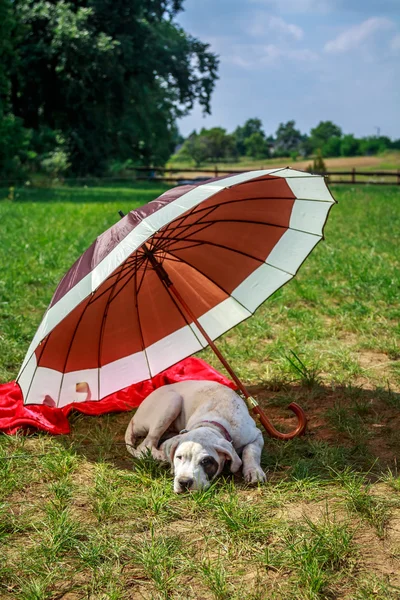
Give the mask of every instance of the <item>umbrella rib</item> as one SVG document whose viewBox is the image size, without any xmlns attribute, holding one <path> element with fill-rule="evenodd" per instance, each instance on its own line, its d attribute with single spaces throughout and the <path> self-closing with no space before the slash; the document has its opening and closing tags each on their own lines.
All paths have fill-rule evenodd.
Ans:
<svg viewBox="0 0 400 600">
<path fill-rule="evenodd" d="M 199 205 L 193 207 L 186 213 L 180 216 L 175 219 L 169 224 L 165 226 L 159 231 L 163 232 L 170 229 L 172 230 L 177 229 L 181 227 L 186 227 L 185 224 L 174 225 L 176 226 L 172 227 L 171 226 L 179 221 L 183 221 L 191 216 L 196 215 L 200 213 L 205 212 L 211 209 L 216 209 L 224 206 L 233 204 L 246 202 L 251 201 L 273 201 L 290 200 L 294 202 L 298 198 L 291 196 L 275 198 L 277 197 L 249 197 L 238 199 L 227 200 L 226 202 L 218 203 L 211 206 L 213 207 L 207 206 L 208 207 L 199 208 Z M 204 217 L 203 215 L 201 219 Z"/>
<path fill-rule="evenodd" d="M 170 232 L 174 232 L 178 229 L 182 229 L 182 234 L 186 230 L 196 225 L 202 225 L 203 223 L 202 219 L 207 217 L 218 208 L 219 205 L 215 205 L 211 207 L 207 207 L 207 209 L 203 209 L 197 212 L 201 212 L 208 210 L 207 214 L 201 216 L 195 223 L 185 224 L 185 220 L 189 218 L 190 216 L 197 215 L 196 211 L 193 209 L 186 215 L 175 220 L 170 223 L 165 230 L 161 230 L 159 238 L 163 238 L 168 237 L 165 233 Z M 175 224 L 178 219 L 182 221 L 180 225 L 176 225 L 173 227 L 168 226 L 170 225 Z"/>
<path fill-rule="evenodd" d="M 58 407 L 61 391 L 64 378 L 65 374 L 65 371 L 69 356 L 78 328 L 81 322 L 86 310 L 90 305 L 94 303 L 93 297 L 91 297 L 85 308 L 82 312 L 75 326 L 69 345 L 64 364 L 60 386 L 57 402 L 57 407 Z"/>
<path fill-rule="evenodd" d="M 149 374 L 149 377 L 151 377 L 151 372 L 150 365 L 147 354 L 144 339 L 140 318 L 139 311 L 138 300 L 138 296 L 139 290 L 137 284 L 137 270 L 135 270 L 134 275 L 134 285 L 135 301 L 135 305 L 139 329 L 141 340 L 143 351 L 147 365 Z"/>
<path fill-rule="evenodd" d="M 113 285 L 109 289 L 111 290 L 103 313 L 100 331 L 99 341 L 98 356 L 98 399 L 100 399 L 100 381 L 101 359 L 102 349 L 104 334 L 105 324 L 108 313 L 108 310 L 112 300 L 111 297 L 116 286 L 121 278 L 121 274 L 123 270 L 121 269 L 117 276 L 117 277 Z"/>
<path fill-rule="evenodd" d="M 148 259 L 142 264 L 144 264 L 143 275 L 142 273 L 141 279 L 139 283 L 139 286 L 135 289 L 137 289 L 137 294 L 139 294 L 140 290 L 141 289 L 143 284 L 146 271 L 149 267 L 149 263 Z M 134 272 L 137 273 L 137 271 Z"/>
<path fill-rule="evenodd" d="M 204 347 L 196 332 L 192 327 L 192 324 L 182 310 L 176 299 L 171 293 L 167 285 L 163 282 L 163 286 L 166 291 L 173 302 L 173 303 L 177 309 L 195 337 L 198 341 L 201 347 L 201 348 L 205 348 L 208 344 L 207 343 Z"/>
<path fill-rule="evenodd" d="M 221 223 L 240 223 L 266 226 L 278 228 L 288 230 L 288 229 L 309 235 L 312 235 L 318 237 L 322 237 L 317 234 L 299 229 L 292 227 L 288 225 L 280 225 L 269 222 L 265 222 L 246 219 L 232 219 L 222 218 L 224 219 L 207 222 L 202 221 L 201 223 L 205 225 L 210 226 Z M 194 233 L 200 233 L 198 231 Z M 171 239 L 170 237 L 165 239 Z"/>
<path fill-rule="evenodd" d="M 178 238 L 176 237 L 167 236 L 169 237 L 163 237 L 157 238 L 157 240 L 161 240 L 161 243 L 158 247 L 156 243 L 155 245 L 156 249 L 160 249 L 162 250 L 166 247 L 168 247 L 168 244 L 169 240 L 179 240 L 186 241 L 191 238 L 183 236 Z M 204 226 L 197 230 L 193 232 L 189 233 L 189 236 L 196 234 L 196 235 L 200 233 L 211 226 L 211 224 L 205 224 Z M 196 225 L 192 225 L 193 228 Z"/>
<path fill-rule="evenodd" d="M 251 201 L 279 201 L 283 200 L 296 201 L 298 198 L 291 196 L 283 196 L 281 197 L 247 197 L 245 198 L 228 200 L 222 203 L 217 203 L 211 206 L 199 208 L 199 205 L 193 207 L 187 212 L 173 220 L 173 221 L 160 230 L 163 233 L 169 230 L 173 231 L 182 227 L 187 227 L 187 225 L 183 223 L 185 219 L 203 212 L 211 211 L 226 205 Z M 180 224 L 175 224 L 180 221 Z M 312 200 L 305 199 L 305 200 L 312 201 Z M 203 219 L 204 215 L 200 218 Z M 201 223 L 201 220 L 197 221 Z M 174 225 L 174 227 L 170 226 Z"/>
<path fill-rule="evenodd" d="M 222 248 L 234 252 L 252 259 L 262 264 L 266 264 L 293 277 L 293 273 L 287 271 L 269 263 L 265 260 L 255 257 L 249 254 L 236 249 L 230 247 L 205 240 L 199 240 L 202 244 Z M 180 241 L 180 238 L 176 238 L 177 241 Z M 320 240 L 323 237 L 318 236 Z M 167 251 L 170 252 L 170 250 Z"/>
<path fill-rule="evenodd" d="M 41 357 L 48 342 L 50 336 L 50 332 L 47 336 L 42 348 L 39 356 L 36 362 L 36 364 L 28 389 L 26 396 L 26 398 L 28 398 L 36 373 L 37 370 L 39 366 L 39 361 Z M 32 357 L 35 352 L 34 350 L 21 373 L 21 376 Z"/>
<path fill-rule="evenodd" d="M 126 259 L 125 264 L 126 266 L 123 267 L 120 272 L 125 272 L 123 276 L 119 278 L 119 282 L 123 281 L 122 280 L 130 275 L 132 271 L 132 269 L 136 268 L 140 268 L 141 265 L 138 267 L 136 263 L 140 261 L 131 261 L 127 264 L 128 261 Z M 94 303 L 97 301 L 113 287 L 114 287 L 114 283 L 104 290 L 102 292 L 91 299 L 90 304 Z"/>
<path fill-rule="evenodd" d="M 57 408 L 58 408 L 63 382 L 65 374 L 65 371 L 72 345 L 79 326 L 82 320 L 84 314 L 87 308 L 90 304 L 90 299 L 85 308 L 82 312 L 76 324 L 69 344 L 68 349 L 64 363 L 64 367 L 63 367 L 61 380 L 59 390 L 57 401 Z"/>
<path fill-rule="evenodd" d="M 182 262 L 186 264 L 192 268 L 197 272 L 213 283 L 214 285 L 227 295 L 227 296 L 232 298 L 239 304 L 248 312 L 250 312 L 248 308 L 245 306 L 230 293 L 212 278 L 197 267 L 188 262 L 183 259 L 178 257 L 172 252 L 168 252 L 168 254 L 170 254 L 175 257 L 176 261 L 178 262 Z"/>
<path fill-rule="evenodd" d="M 131 270 L 129 277 L 125 280 L 124 284 L 120 287 L 111 300 L 112 301 L 114 301 L 124 288 L 129 284 L 131 280 L 134 276 L 134 273 L 138 270 L 133 267 Z"/>
</svg>

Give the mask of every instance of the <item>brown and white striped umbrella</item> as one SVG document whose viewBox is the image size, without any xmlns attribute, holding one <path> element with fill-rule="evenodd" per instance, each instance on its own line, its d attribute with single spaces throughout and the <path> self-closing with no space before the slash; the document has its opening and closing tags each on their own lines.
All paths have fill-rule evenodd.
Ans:
<svg viewBox="0 0 400 600">
<path fill-rule="evenodd" d="M 295 275 L 301 264 L 320 240 L 330 208 L 335 203 L 322 177 L 286 168 L 273 170 L 254 171 L 171 189 L 152 202 L 131 212 L 100 236 L 69 270 L 61 281 L 28 350 L 18 377 L 25 404 L 40 404 L 51 399 L 60 407 L 78 400 L 98 400 L 129 385 L 149 378 L 206 346 L 208 342 L 192 319 L 193 315 L 212 340 L 250 316 L 260 304 Z M 168 288 L 171 281 L 184 304 L 180 304 Z M 192 316 L 182 307 L 190 306 Z"/>
</svg>

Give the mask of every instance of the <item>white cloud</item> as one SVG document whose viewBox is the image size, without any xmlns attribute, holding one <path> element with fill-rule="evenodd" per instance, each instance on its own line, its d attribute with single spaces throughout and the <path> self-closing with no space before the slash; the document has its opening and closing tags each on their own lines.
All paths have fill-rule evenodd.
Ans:
<svg viewBox="0 0 400 600">
<path fill-rule="evenodd" d="M 332 0 L 285 0 L 284 2 L 281 0 L 249 0 L 254 3 L 266 5 L 270 7 L 273 7 L 281 12 L 288 13 L 295 13 L 326 12 L 332 9 Z"/>
<path fill-rule="evenodd" d="M 248 33 L 253 36 L 262 36 L 272 31 L 291 37 L 297 40 L 301 40 L 303 38 L 304 34 L 303 30 L 298 26 L 294 24 L 288 23 L 280 17 L 269 16 L 260 12 L 255 15 L 253 22 L 247 30 Z"/>
<path fill-rule="evenodd" d="M 396 51 L 400 50 L 400 34 L 397 34 L 396 36 L 392 38 L 390 45 L 391 49 L 395 51 Z"/>
<path fill-rule="evenodd" d="M 346 30 L 337 37 L 325 44 L 324 50 L 329 53 L 339 53 L 347 51 L 357 47 L 376 33 L 376 32 L 386 30 L 392 28 L 395 24 L 390 20 L 383 17 L 372 17 Z"/>
<path fill-rule="evenodd" d="M 246 69 L 255 69 L 264 66 L 274 66 L 279 64 L 284 60 L 294 61 L 306 63 L 311 63 L 318 60 L 318 55 L 310 50 L 306 49 L 294 50 L 281 48 L 274 44 L 263 45 L 261 44 L 252 44 L 248 45 L 238 45 L 232 49 L 232 53 L 224 57 L 224 61 Z"/>
</svg>

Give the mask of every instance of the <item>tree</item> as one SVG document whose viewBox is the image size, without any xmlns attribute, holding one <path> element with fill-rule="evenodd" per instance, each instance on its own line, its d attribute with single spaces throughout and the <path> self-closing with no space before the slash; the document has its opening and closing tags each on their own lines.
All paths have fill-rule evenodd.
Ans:
<svg viewBox="0 0 400 600">
<path fill-rule="evenodd" d="M 247 153 L 246 140 L 254 134 L 258 134 L 264 138 L 265 138 L 265 134 L 263 130 L 262 121 L 257 118 L 252 118 L 247 120 L 243 126 L 238 126 L 233 134 L 235 138 L 238 155 L 242 156 Z"/>
<path fill-rule="evenodd" d="M 24 120 L 26 126 L 36 131 L 46 127 L 62 133 L 74 172 L 103 172 L 110 160 L 132 158 L 138 163 L 163 164 L 173 150 L 176 119 L 189 111 L 197 100 L 205 112 L 210 111 L 210 100 L 217 76 L 218 60 L 206 44 L 187 34 L 174 20 L 182 8 L 183 0 L 147 0 L 140 2 L 129 0 L 82 0 L 70 3 L 63 0 L 15 0 L 12 4 L 14 16 L 17 22 L 18 57 L 11 81 L 11 95 L 14 114 Z"/>
<path fill-rule="evenodd" d="M 216 161 L 234 157 L 236 153 L 236 148 L 234 136 L 228 134 L 224 128 L 219 127 L 215 127 L 208 130 L 203 128 L 200 132 L 200 137 L 205 138 L 208 148 L 208 159 Z"/>
<path fill-rule="evenodd" d="M 324 146 L 328 143 L 331 138 L 336 137 L 341 138 L 342 134 L 342 130 L 336 125 L 331 121 L 321 121 L 315 128 L 311 129 L 310 136 L 311 145 L 314 152 L 320 148 L 325 156 L 324 150 L 323 152 Z"/>
<path fill-rule="evenodd" d="M 246 155 L 254 158 L 259 159 L 264 158 L 268 156 L 268 147 L 264 136 L 259 132 L 255 132 L 245 139 Z"/>
<path fill-rule="evenodd" d="M 360 153 L 359 151 L 360 147 L 360 141 L 355 138 L 353 134 L 349 134 L 342 137 L 341 143 L 341 152 L 340 152 L 342 156 L 354 156 Z"/>
<path fill-rule="evenodd" d="M 179 157 L 184 158 L 188 158 L 194 161 L 196 167 L 200 167 L 209 157 L 209 150 L 207 140 L 204 136 L 200 136 L 194 131 L 188 137 L 185 141 L 179 153 Z"/>
<path fill-rule="evenodd" d="M 300 131 L 295 128 L 295 121 L 291 120 L 286 123 L 281 123 L 276 131 L 275 152 L 276 155 L 284 156 L 288 156 L 291 152 L 300 150 L 303 137 Z"/>
<path fill-rule="evenodd" d="M 235 157 L 236 153 L 236 148 L 234 136 L 227 134 L 226 130 L 220 127 L 215 127 L 207 130 L 203 128 L 198 135 L 195 131 L 188 137 L 179 153 L 179 157 L 188 157 L 194 161 L 196 166 L 200 166 L 200 164 L 208 160 L 218 161 Z"/>
<path fill-rule="evenodd" d="M 16 26 L 11 0 L 0 0 L 0 173 L 6 177 L 23 176 L 23 164 L 28 155 L 31 134 L 23 125 L 23 120 L 15 116 L 12 111 L 11 100 L 11 74 L 15 64 L 15 49 L 13 36 Z"/>
<path fill-rule="evenodd" d="M 341 138 L 337 136 L 333 136 L 322 146 L 322 150 L 321 147 L 317 148 L 317 152 L 319 148 L 322 152 L 323 156 L 328 157 L 335 157 L 340 156 L 341 148 L 341 142 L 342 142 Z"/>
</svg>

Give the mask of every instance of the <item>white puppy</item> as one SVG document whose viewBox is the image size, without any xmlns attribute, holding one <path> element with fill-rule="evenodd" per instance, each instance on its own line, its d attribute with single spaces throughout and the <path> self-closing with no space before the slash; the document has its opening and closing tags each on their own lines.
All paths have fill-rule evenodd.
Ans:
<svg viewBox="0 0 400 600">
<path fill-rule="evenodd" d="M 260 465 L 260 460 L 263 443 L 262 434 L 251 417 L 243 400 L 231 389 L 219 383 L 208 381 L 184 381 L 159 388 L 150 394 L 141 404 L 129 424 L 125 436 L 128 451 L 136 457 L 149 450 L 156 459 L 170 462 L 174 472 L 174 492 L 179 493 L 189 490 L 205 489 L 216 476 L 222 472 L 226 459 L 231 461 L 230 471 L 237 472 L 243 463 L 243 475 L 247 483 L 255 483 L 265 481 L 266 477 Z M 139 437 L 144 439 L 136 449 L 135 441 Z M 161 437 L 169 437 L 159 446 Z"/>
</svg>

